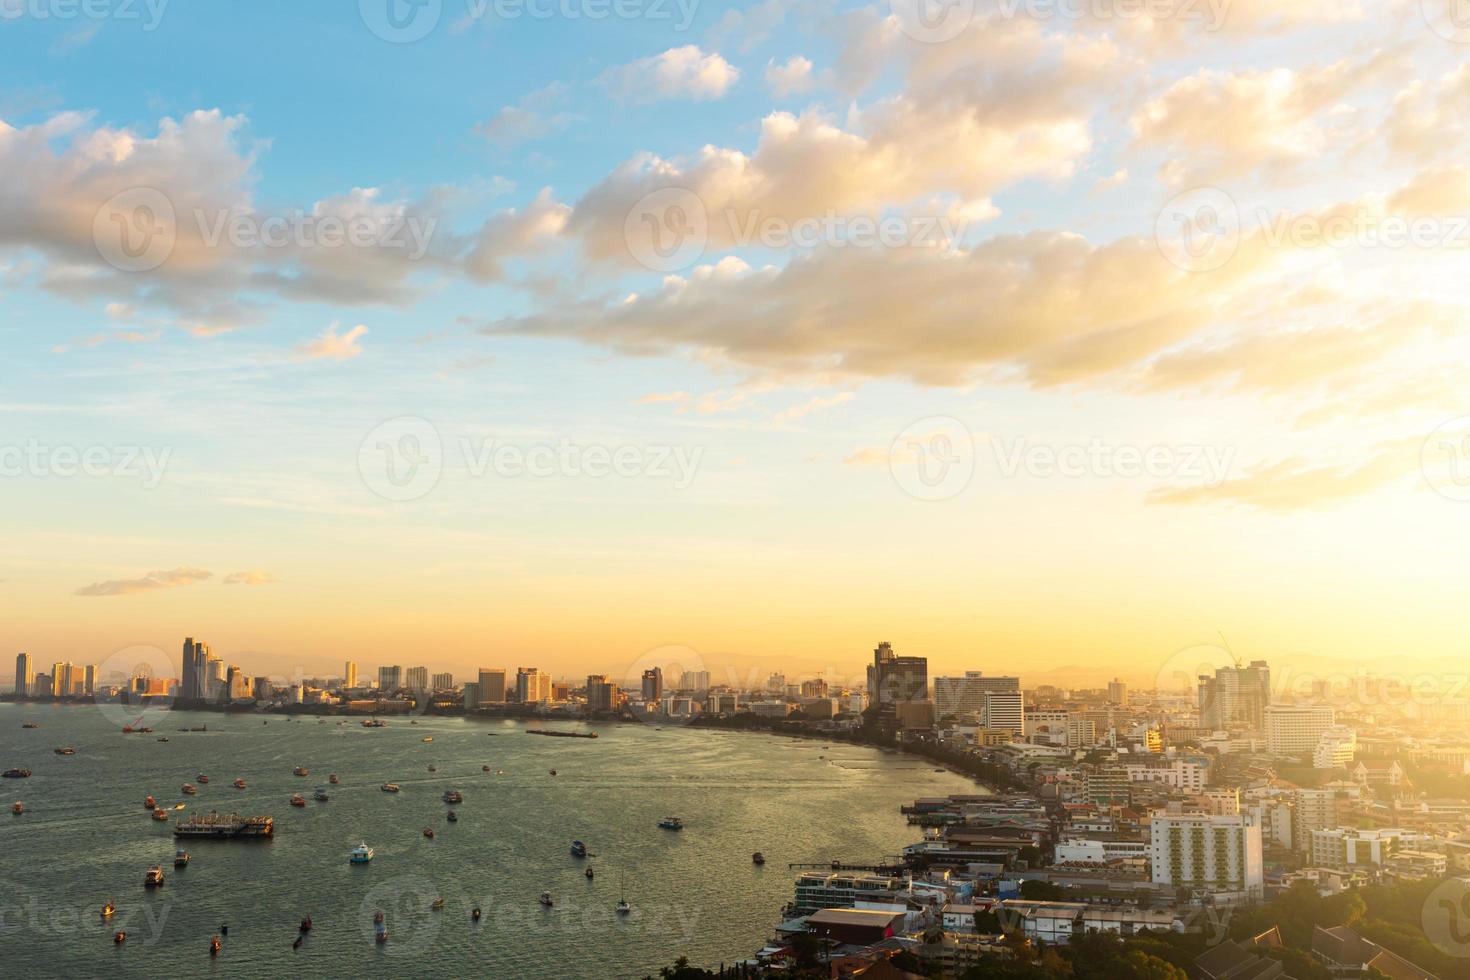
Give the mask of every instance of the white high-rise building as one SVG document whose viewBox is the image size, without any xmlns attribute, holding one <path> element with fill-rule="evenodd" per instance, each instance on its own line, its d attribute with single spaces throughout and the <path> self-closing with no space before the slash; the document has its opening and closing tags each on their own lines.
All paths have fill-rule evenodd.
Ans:
<svg viewBox="0 0 1470 980">
<path fill-rule="evenodd" d="M 428 689 L 428 672 L 427 667 L 422 666 L 408 667 L 405 673 L 405 685 L 412 691 L 422 693 Z"/>
<path fill-rule="evenodd" d="M 1270 673 L 1267 661 L 1254 661 L 1247 667 L 1229 667 L 1217 669 L 1213 677 L 1203 675 L 1198 678 L 1197 699 L 1201 726 L 1221 730 L 1240 726 L 1258 731 L 1263 726 L 1265 709 L 1271 702 Z"/>
<path fill-rule="evenodd" d="M 1313 767 L 1319 769 L 1346 768 L 1351 764 L 1356 753 L 1357 743 L 1355 730 L 1345 726 L 1334 726 L 1324 731 L 1313 751 Z"/>
<path fill-rule="evenodd" d="M 1150 827 L 1150 857 L 1153 882 L 1221 899 L 1260 899 L 1264 893 L 1264 874 L 1262 830 L 1254 815 L 1247 813 L 1224 815 L 1175 813 L 1157 810 L 1152 816 Z"/>
<path fill-rule="evenodd" d="M 1300 755 L 1314 751 L 1325 731 L 1333 726 L 1335 721 L 1333 709 L 1329 706 L 1289 705 L 1272 704 L 1266 707 L 1264 713 L 1267 751 L 1273 755 L 1283 756 Z"/>
<path fill-rule="evenodd" d="M 551 700 L 552 679 L 550 674 L 541 671 L 537 668 L 518 668 L 515 688 L 517 700 L 524 704 L 544 702 Z"/>
<path fill-rule="evenodd" d="M 679 689 L 688 691 L 702 693 L 708 691 L 710 686 L 710 671 L 705 670 L 701 671 L 684 671 Z"/>
<path fill-rule="evenodd" d="M 983 709 L 981 715 L 982 726 L 988 730 L 1010 731 L 1020 735 L 1024 733 L 1023 695 L 1018 691 L 987 691 L 984 696 Z"/>
<path fill-rule="evenodd" d="M 985 695 L 990 692 L 1019 692 L 1019 677 L 997 676 L 988 677 L 977 671 L 968 671 L 962 676 L 937 676 L 933 678 L 933 695 L 936 717 L 942 719 L 947 716 L 962 718 L 968 715 L 981 715 L 985 709 Z"/>
</svg>

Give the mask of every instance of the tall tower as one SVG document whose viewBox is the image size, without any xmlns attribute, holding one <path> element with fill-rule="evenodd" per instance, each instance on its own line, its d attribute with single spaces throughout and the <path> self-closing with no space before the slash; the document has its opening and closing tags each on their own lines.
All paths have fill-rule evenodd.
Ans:
<svg viewBox="0 0 1470 980">
<path fill-rule="evenodd" d="M 344 688 L 351 689 L 357 687 L 357 664 L 353 661 L 348 660 L 345 664 L 344 673 Z"/>
<path fill-rule="evenodd" d="M 32 689 L 34 685 L 34 670 L 31 655 L 26 652 L 22 652 L 17 655 L 15 673 L 14 691 L 17 696 L 27 696 L 35 693 Z"/>
</svg>

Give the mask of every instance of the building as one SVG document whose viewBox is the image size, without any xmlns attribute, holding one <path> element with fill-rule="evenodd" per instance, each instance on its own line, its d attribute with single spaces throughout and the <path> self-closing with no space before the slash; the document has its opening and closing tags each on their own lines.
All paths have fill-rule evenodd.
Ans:
<svg viewBox="0 0 1470 980">
<path fill-rule="evenodd" d="M 641 681 L 641 697 L 644 702 L 655 704 L 661 701 L 663 693 L 663 677 L 661 668 L 656 666 L 643 671 Z"/>
<path fill-rule="evenodd" d="M 1314 752 L 1325 732 L 1335 724 L 1334 710 L 1329 706 L 1285 705 L 1268 705 L 1264 712 L 1267 752 L 1277 756 L 1299 756 Z"/>
<path fill-rule="evenodd" d="M 83 681 L 83 672 L 78 666 L 68 662 L 54 664 L 51 675 L 54 694 L 59 697 L 75 696 L 82 693 Z"/>
<path fill-rule="evenodd" d="M 1357 750 L 1356 730 L 1345 726 L 1334 725 L 1323 732 L 1312 754 L 1313 767 L 1319 769 L 1348 768 L 1352 763 Z"/>
<path fill-rule="evenodd" d="M 617 709 L 617 686 L 609 681 L 605 675 L 588 675 L 586 683 L 586 693 L 587 705 L 589 712 L 610 713 Z"/>
<path fill-rule="evenodd" d="M 352 689 L 357 687 L 357 666 L 356 661 L 345 661 L 343 686 L 347 689 Z"/>
<path fill-rule="evenodd" d="M 895 718 L 899 728 L 909 730 L 929 729 L 933 728 L 936 721 L 934 703 L 924 700 L 902 702 L 895 704 Z"/>
<path fill-rule="evenodd" d="M 704 670 L 702 671 L 687 671 L 683 673 L 680 686 L 681 690 L 699 693 L 707 692 L 710 687 L 710 671 Z"/>
<path fill-rule="evenodd" d="M 1219 815 L 1156 811 L 1150 820 L 1150 855 L 1153 883 L 1227 900 L 1236 899 L 1257 900 L 1264 896 L 1264 866 L 1261 828 L 1251 814 Z"/>
<path fill-rule="evenodd" d="M 828 693 L 828 683 L 820 678 L 800 682 L 800 696 L 805 699 L 816 698 L 825 698 Z"/>
<path fill-rule="evenodd" d="M 809 915 L 823 909 L 854 908 L 859 902 L 886 905 L 906 902 L 906 886 L 904 878 L 881 875 L 851 872 L 830 873 L 824 872 L 804 872 L 798 876 L 795 885 L 794 915 Z"/>
<path fill-rule="evenodd" d="M 85 694 L 90 695 L 96 694 L 97 665 L 89 664 L 84 666 L 83 671 L 83 690 Z"/>
<path fill-rule="evenodd" d="M 1053 709 L 1026 708 L 1023 713 L 1023 738 L 1034 743 L 1075 748 L 1089 748 L 1096 744 L 1096 726 L 1093 720 L 1084 718 L 1065 710 Z"/>
<path fill-rule="evenodd" d="M 252 695 L 256 701 L 268 701 L 272 699 L 273 695 L 273 687 L 268 677 L 254 677 L 252 687 Z"/>
<path fill-rule="evenodd" d="M 480 682 L 466 682 L 462 687 L 462 702 L 465 709 L 470 710 L 479 707 L 482 703 Z"/>
<path fill-rule="evenodd" d="M 429 681 L 427 668 L 423 666 L 417 666 L 406 669 L 405 682 L 408 689 L 415 692 L 420 693 L 427 691 Z"/>
<path fill-rule="evenodd" d="M 452 673 L 444 672 L 437 672 L 432 675 L 430 682 L 431 691 L 440 692 L 452 691 L 455 687 L 454 679 Z"/>
<path fill-rule="evenodd" d="M 493 704 L 504 703 L 507 699 L 507 671 L 503 668 L 479 668 L 478 673 L 478 704 Z"/>
<path fill-rule="evenodd" d="M 184 640 L 183 645 L 180 698 L 187 700 L 206 700 L 209 696 L 211 671 L 210 664 L 215 659 L 206 643 L 194 641 L 190 636 Z"/>
<path fill-rule="evenodd" d="M 1313 830 L 1310 835 L 1310 859 L 1313 866 L 1341 870 L 1346 870 L 1367 865 L 1378 867 L 1386 865 L 1398 848 L 1403 831 L 1396 829 L 1365 830 L 1353 828 L 1337 828 Z"/>
<path fill-rule="evenodd" d="M 1202 727 L 1224 730 L 1231 727 L 1243 727 L 1259 731 L 1263 727 L 1266 708 L 1271 701 L 1269 668 L 1266 661 L 1258 660 L 1245 667 L 1225 667 L 1217 669 L 1214 677 L 1200 676 L 1197 689 L 1197 703 Z"/>
<path fill-rule="evenodd" d="M 890 643 L 884 640 L 874 651 L 874 663 L 868 667 L 868 687 L 871 704 L 883 711 L 891 711 L 894 704 L 901 701 L 927 700 L 929 691 L 927 665 L 927 657 L 900 657 L 895 654 Z"/>
<path fill-rule="evenodd" d="M 729 691 L 722 691 L 718 692 L 709 692 L 706 698 L 705 713 L 718 715 L 723 714 L 735 714 L 741 709 L 739 693 Z"/>
<path fill-rule="evenodd" d="M 933 691 L 936 713 L 940 719 L 948 717 L 963 718 L 971 715 L 978 716 L 983 713 L 985 705 L 984 699 L 987 692 L 1019 692 L 1019 678 L 1004 676 L 985 677 L 980 671 L 967 671 L 962 677 L 948 676 L 936 676 L 933 680 Z"/>
<path fill-rule="evenodd" d="M 1024 731 L 1024 707 L 1022 694 L 1018 691 L 985 691 L 983 698 L 983 709 L 981 713 L 981 723 L 984 728 L 994 731 L 1007 730 L 1017 735 L 1022 735 Z"/>
<path fill-rule="evenodd" d="M 517 669 L 515 692 L 516 700 L 523 704 L 530 704 L 551 701 L 551 676 L 535 667 L 523 667 Z"/>
<path fill-rule="evenodd" d="M 1086 801 L 1094 805 L 1128 804 L 1130 800 L 1130 787 L 1131 779 L 1128 769 L 1121 766 L 1091 766 L 1084 771 L 1083 778 Z"/>
<path fill-rule="evenodd" d="M 1164 765 L 1144 765 L 1130 764 L 1125 767 L 1131 781 L 1139 782 L 1145 781 L 1161 783 L 1184 792 L 1197 793 L 1203 792 L 1208 781 L 1208 764 L 1186 759 L 1175 759 Z"/>
<path fill-rule="evenodd" d="M 1127 685 L 1116 678 L 1108 683 L 1107 688 L 1107 700 L 1109 704 L 1121 706 L 1126 706 L 1128 702 L 1127 691 Z"/>
<path fill-rule="evenodd" d="M 35 681 L 33 663 L 30 654 L 22 652 L 17 655 L 15 671 L 14 692 L 17 696 L 31 696 L 35 693 L 33 689 Z"/>
<path fill-rule="evenodd" d="M 403 667 L 395 665 L 396 666 L 379 666 L 379 689 L 386 693 L 391 693 L 400 689 L 403 685 Z"/>
</svg>

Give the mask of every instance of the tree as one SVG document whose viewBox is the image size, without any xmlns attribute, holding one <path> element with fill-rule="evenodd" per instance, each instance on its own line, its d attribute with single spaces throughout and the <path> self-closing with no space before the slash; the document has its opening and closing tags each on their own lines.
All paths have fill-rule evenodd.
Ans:
<svg viewBox="0 0 1470 980">
<path fill-rule="evenodd" d="M 1041 901 L 1059 901 L 1063 899 L 1064 893 L 1060 887 L 1049 881 L 1038 879 L 1026 879 L 1021 882 L 1020 891 L 1022 899 Z"/>
</svg>

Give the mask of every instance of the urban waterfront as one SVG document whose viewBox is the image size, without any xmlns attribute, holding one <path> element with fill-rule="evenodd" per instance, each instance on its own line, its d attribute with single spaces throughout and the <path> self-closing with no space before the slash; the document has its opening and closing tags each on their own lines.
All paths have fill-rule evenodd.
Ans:
<svg viewBox="0 0 1470 980">
<path fill-rule="evenodd" d="M 749 957 L 767 940 L 792 894 L 791 862 L 880 861 L 915 840 L 898 807 L 916 796 L 985 791 L 916 757 L 851 745 L 669 726 L 598 725 L 598 740 L 529 738 L 521 722 L 431 716 L 389 719 L 387 728 L 365 730 L 356 719 L 177 711 L 150 713 L 154 734 L 122 734 L 117 719 L 98 707 L 0 704 L 0 762 L 33 770 L 32 778 L 5 782 L 6 803 L 23 799 L 26 813 L 5 819 L 7 887 L 0 924 L 10 974 L 251 976 L 292 969 L 332 975 L 403 976 L 474 973 L 537 978 L 643 977 L 682 954 L 709 967 Z M 277 832 L 270 842 L 189 840 L 190 867 L 174 870 L 172 825 L 150 820 L 142 801 L 149 794 L 169 808 L 275 815 Z M 442 794 L 450 787 L 464 792 L 458 823 L 447 823 Z M 370 865 L 350 866 L 347 853 L 362 840 L 377 851 Z M 143 873 L 153 863 L 165 867 L 165 887 L 145 891 Z M 380 908 L 386 915 L 390 941 L 374 944 L 372 916 Z M 622 919 L 613 912 L 623 881 L 634 912 Z M 211 778 L 191 799 L 179 789 L 202 771 Z M 208 940 L 228 923 L 221 954 L 211 960 Z M 572 839 L 585 840 L 591 857 L 580 861 L 568 853 Z M 295 950 L 298 922 L 308 914 L 315 927 Z M 684 831 L 660 830 L 665 814 L 683 817 Z M 99 912 L 109 898 L 118 906 L 110 923 Z M 330 791 L 328 803 L 310 799 L 318 784 Z M 308 798 L 304 809 L 287 805 L 293 792 Z M 553 909 L 538 906 L 540 892 L 552 892 Z M 398 795 L 380 791 L 388 780 L 402 787 Z M 120 948 L 111 939 L 119 928 L 129 936 Z M 73 757 L 53 753 L 63 744 L 77 748 Z M 753 851 L 765 853 L 765 867 L 752 865 Z"/>
</svg>

